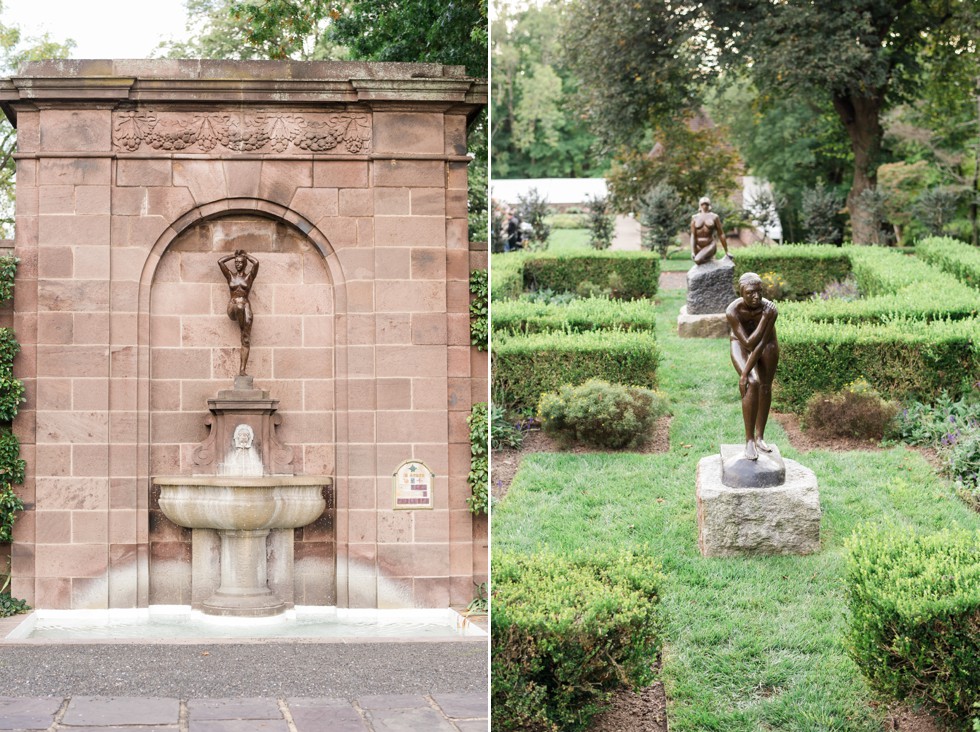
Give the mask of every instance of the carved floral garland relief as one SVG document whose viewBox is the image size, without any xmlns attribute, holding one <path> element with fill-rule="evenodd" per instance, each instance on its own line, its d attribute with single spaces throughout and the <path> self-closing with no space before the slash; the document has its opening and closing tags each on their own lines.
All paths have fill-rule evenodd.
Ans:
<svg viewBox="0 0 980 732">
<path fill-rule="evenodd" d="M 225 112 L 184 114 L 137 110 L 117 113 L 113 129 L 113 145 L 133 153 L 144 144 L 155 150 L 198 152 L 209 152 L 218 146 L 237 152 L 262 151 L 286 152 L 292 145 L 294 152 L 324 152 L 342 146 L 350 153 L 366 152 L 370 146 L 371 124 L 369 115 L 344 113 L 303 116 L 298 114 L 265 114 L 245 115 Z"/>
</svg>

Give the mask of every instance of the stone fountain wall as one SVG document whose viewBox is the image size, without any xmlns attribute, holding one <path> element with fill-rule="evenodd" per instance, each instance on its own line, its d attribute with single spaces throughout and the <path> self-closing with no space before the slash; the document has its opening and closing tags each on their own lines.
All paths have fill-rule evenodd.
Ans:
<svg viewBox="0 0 980 732">
<path fill-rule="evenodd" d="M 168 61 L 41 61 L 0 83 L 0 104 L 18 128 L 16 254 L 21 258 L 12 319 L 23 348 L 15 369 L 27 386 L 27 401 L 14 426 L 28 464 L 28 479 L 20 492 L 29 506 L 17 523 L 12 553 L 14 594 L 41 608 L 127 607 L 189 602 L 190 536 L 158 513 L 149 477 L 195 472 L 189 452 L 206 434 L 207 397 L 228 386 L 237 368 L 237 326 L 226 317 L 227 287 L 215 263 L 221 253 L 244 247 L 263 263 L 251 296 L 255 317 L 249 373 L 280 402 L 281 440 L 293 447 L 296 472 L 333 475 L 332 503 L 318 522 L 295 533 L 295 602 L 358 607 L 465 605 L 486 575 L 486 527 L 467 512 L 469 453 L 465 419 L 473 402 L 486 399 L 486 358 L 468 346 L 468 272 L 486 265 L 486 251 L 471 250 L 466 234 L 466 123 L 486 101 L 486 85 L 455 67 L 427 64 L 216 62 Z M 436 475 L 433 510 L 392 510 L 392 472 L 409 457 L 425 461 Z"/>
</svg>

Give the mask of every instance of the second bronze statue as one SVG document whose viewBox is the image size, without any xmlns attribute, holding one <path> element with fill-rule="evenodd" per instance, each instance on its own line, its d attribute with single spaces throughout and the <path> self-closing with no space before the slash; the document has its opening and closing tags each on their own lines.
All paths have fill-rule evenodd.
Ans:
<svg viewBox="0 0 980 732">
<path fill-rule="evenodd" d="M 250 336 L 253 317 L 249 299 L 249 295 L 259 268 L 259 262 L 240 248 L 233 253 L 219 259 L 218 264 L 221 271 L 227 280 L 230 291 L 230 299 L 227 311 L 228 317 L 239 325 L 241 336 L 240 365 L 239 375 L 245 376 L 250 349 Z M 232 269 L 227 263 L 233 260 L 234 264 Z"/>
</svg>

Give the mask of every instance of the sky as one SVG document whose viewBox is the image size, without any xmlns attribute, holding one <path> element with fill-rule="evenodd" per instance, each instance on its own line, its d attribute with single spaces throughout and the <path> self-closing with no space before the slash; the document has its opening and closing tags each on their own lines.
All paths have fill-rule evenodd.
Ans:
<svg viewBox="0 0 980 732">
<path fill-rule="evenodd" d="M 2 11 L 0 18 L 4 24 L 20 26 L 23 37 L 39 36 L 48 31 L 53 41 L 62 41 L 72 37 L 76 43 L 71 58 L 149 58 L 161 41 L 186 37 L 186 17 L 183 0 L 2 0 Z"/>
</svg>

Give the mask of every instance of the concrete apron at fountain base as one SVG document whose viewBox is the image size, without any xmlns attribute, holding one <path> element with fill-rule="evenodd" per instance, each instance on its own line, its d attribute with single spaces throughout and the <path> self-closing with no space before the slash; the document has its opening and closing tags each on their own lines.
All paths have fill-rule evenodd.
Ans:
<svg viewBox="0 0 980 732">
<path fill-rule="evenodd" d="M 276 439 L 278 400 L 270 399 L 268 391 L 253 388 L 251 376 L 238 376 L 233 389 L 220 391 L 217 398 L 208 400 L 210 435 L 194 452 L 196 465 L 218 471 L 219 475 L 154 477 L 154 485 L 160 489 L 159 505 L 165 516 L 177 525 L 192 529 L 192 606 L 210 615 L 257 617 L 277 615 L 292 607 L 293 561 L 292 531 L 314 522 L 327 507 L 322 491 L 333 484 L 330 476 L 270 475 L 269 468 L 274 465 L 286 466 L 291 463 L 290 450 Z M 282 598 L 270 586 L 267 540 L 272 530 L 278 530 L 270 552 L 277 557 L 272 585 L 285 588 L 289 598 Z M 216 529 L 220 541 L 219 582 L 215 588 L 215 570 L 209 540 Z"/>
</svg>

